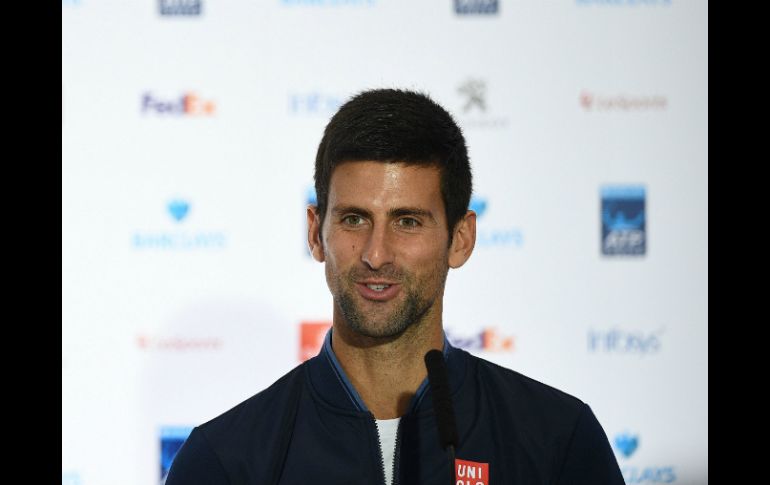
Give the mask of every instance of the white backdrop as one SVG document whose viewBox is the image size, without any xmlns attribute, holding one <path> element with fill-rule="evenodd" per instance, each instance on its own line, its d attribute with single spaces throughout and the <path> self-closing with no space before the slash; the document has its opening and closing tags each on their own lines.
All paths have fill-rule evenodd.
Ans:
<svg viewBox="0 0 770 485">
<path fill-rule="evenodd" d="M 473 353 L 575 395 L 592 406 L 614 447 L 627 483 L 703 484 L 708 482 L 708 149 L 708 5 L 699 0 L 434 0 L 420 3 L 403 0 L 146 0 L 142 2 L 62 0 L 62 485 L 159 484 L 164 466 L 163 442 L 173 456 L 174 440 L 269 385 L 300 362 L 303 323 L 331 321 L 331 300 L 320 265 L 306 255 L 305 206 L 311 198 L 314 155 L 329 117 L 346 98 L 366 88 L 399 87 L 425 91 L 455 116 L 466 136 L 475 177 L 474 206 L 480 212 L 478 248 L 464 268 L 449 273 L 443 321 L 451 340 Z M 614 230 L 608 237 L 602 225 L 604 208 Z M 312 334 L 308 325 L 305 351 L 313 355 Z M 620 254 L 604 254 L 612 241 Z M 621 224 L 637 215 L 644 223 Z"/>
</svg>

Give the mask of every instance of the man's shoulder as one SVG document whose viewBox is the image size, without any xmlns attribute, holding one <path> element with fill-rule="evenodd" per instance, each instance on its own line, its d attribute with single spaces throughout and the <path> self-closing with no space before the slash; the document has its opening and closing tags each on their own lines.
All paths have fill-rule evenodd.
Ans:
<svg viewBox="0 0 770 485">
<path fill-rule="evenodd" d="M 488 401 L 504 409 L 509 409 L 508 415 L 525 416 L 532 425 L 552 428 L 571 429 L 585 409 L 586 405 L 582 400 L 568 393 L 518 372 L 476 356 L 472 356 L 477 368 L 476 374 L 479 388 L 490 397 Z"/>
<path fill-rule="evenodd" d="M 264 483 L 274 471 L 273 465 L 282 457 L 284 437 L 291 435 L 287 431 L 302 390 L 303 365 L 299 365 L 283 376 L 267 388 L 207 422 L 196 427 L 176 456 L 169 474 L 167 483 L 182 484 L 223 484 L 237 482 L 241 483 Z"/>
<path fill-rule="evenodd" d="M 216 448 L 223 446 L 243 446 L 257 443 L 247 443 L 257 437 L 264 439 L 268 434 L 279 433 L 282 420 L 281 415 L 289 410 L 293 400 L 298 398 L 297 394 L 302 386 L 303 368 L 304 364 L 300 364 L 277 380 L 268 387 L 216 417 L 198 426 L 211 444 Z"/>
</svg>

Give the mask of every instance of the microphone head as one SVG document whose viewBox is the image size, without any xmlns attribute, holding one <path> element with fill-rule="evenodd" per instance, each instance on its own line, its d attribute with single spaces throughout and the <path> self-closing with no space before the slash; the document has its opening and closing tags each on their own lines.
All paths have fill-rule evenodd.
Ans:
<svg viewBox="0 0 770 485">
<path fill-rule="evenodd" d="M 440 444 L 443 450 L 450 445 L 456 448 L 458 440 L 458 436 L 448 380 L 446 365 L 442 351 L 433 349 L 426 353 L 424 358 L 433 399 L 433 405 L 439 433 Z"/>
</svg>

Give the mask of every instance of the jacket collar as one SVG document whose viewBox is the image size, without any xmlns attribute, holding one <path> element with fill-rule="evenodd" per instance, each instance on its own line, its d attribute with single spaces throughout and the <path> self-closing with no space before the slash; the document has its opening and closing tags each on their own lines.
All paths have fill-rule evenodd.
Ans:
<svg viewBox="0 0 770 485">
<path fill-rule="evenodd" d="M 307 362 L 308 374 L 311 385 L 316 392 L 326 403 L 340 411 L 371 416 L 370 412 L 354 387 L 337 359 L 332 346 L 331 340 L 333 328 L 330 328 L 326 335 L 322 348 L 318 355 Z M 459 389 L 465 377 L 467 352 L 452 346 L 444 333 L 444 346 L 443 353 L 447 368 L 450 390 L 453 394 Z M 410 402 L 407 414 L 420 414 L 427 411 L 432 412 L 432 398 L 429 390 L 430 386 L 427 376 L 416 391 Z"/>
</svg>

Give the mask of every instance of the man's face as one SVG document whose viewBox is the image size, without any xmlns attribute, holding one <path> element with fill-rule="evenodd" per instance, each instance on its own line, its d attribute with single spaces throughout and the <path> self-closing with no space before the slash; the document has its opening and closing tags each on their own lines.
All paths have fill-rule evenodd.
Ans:
<svg viewBox="0 0 770 485">
<path fill-rule="evenodd" d="M 349 328 L 360 335 L 377 338 L 398 336 L 428 315 L 441 312 L 444 286 L 449 266 L 448 233 L 444 205 L 440 191 L 440 173 L 438 168 L 391 163 L 365 161 L 344 163 L 336 167 L 331 177 L 326 217 L 322 230 L 322 254 L 313 253 L 317 260 L 325 261 L 326 277 L 337 311 L 341 312 Z"/>
</svg>

